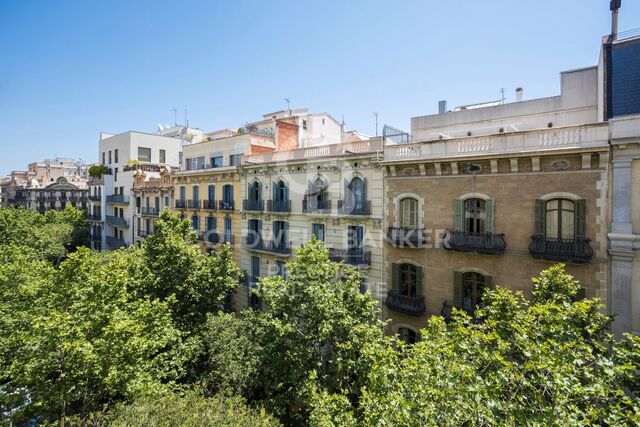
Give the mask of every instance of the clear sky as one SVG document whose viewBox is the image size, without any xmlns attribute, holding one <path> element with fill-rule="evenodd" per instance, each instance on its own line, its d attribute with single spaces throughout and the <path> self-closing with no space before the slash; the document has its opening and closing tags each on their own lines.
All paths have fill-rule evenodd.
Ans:
<svg viewBox="0 0 640 427">
<path fill-rule="evenodd" d="M 609 0 L 463 0 L 221 1 L 99 0 L 64 1 L 0 0 L 0 175 L 25 167 L 27 163 L 56 155 L 96 162 L 98 132 L 154 131 L 159 123 L 173 124 L 175 107 L 181 124 L 186 107 L 190 125 L 208 131 L 228 127 L 235 128 L 264 114 L 287 107 L 283 98 L 290 98 L 292 107 L 308 107 L 313 111 L 327 111 L 339 120 L 343 115 L 348 129 L 375 134 L 374 111 L 379 113 L 379 121 L 409 130 L 410 117 L 437 112 L 437 100 L 446 99 L 451 106 L 498 99 L 500 88 L 506 88 L 507 100 L 513 100 L 515 87 L 524 86 L 525 99 L 558 94 L 560 71 L 597 64 L 601 36 L 610 32 Z M 620 31 L 640 27 L 640 0 L 622 0 Z"/>
</svg>

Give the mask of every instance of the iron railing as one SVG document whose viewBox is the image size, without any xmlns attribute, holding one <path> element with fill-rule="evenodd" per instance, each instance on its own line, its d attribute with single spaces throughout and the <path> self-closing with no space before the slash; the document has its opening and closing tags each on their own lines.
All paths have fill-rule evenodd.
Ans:
<svg viewBox="0 0 640 427">
<path fill-rule="evenodd" d="M 264 201 L 262 200 L 248 199 L 244 199 L 243 202 L 243 210 L 245 211 L 249 211 L 262 212 L 264 209 Z"/>
<path fill-rule="evenodd" d="M 331 261 L 335 262 L 339 262 L 344 261 L 346 264 L 356 266 L 371 266 L 371 251 L 366 251 L 362 249 L 343 249 L 329 248 L 329 257 Z"/>
<path fill-rule="evenodd" d="M 556 261 L 573 262 L 580 263 L 589 262 L 593 256 L 593 250 L 590 245 L 590 239 L 582 237 L 578 237 L 569 239 L 557 238 L 550 238 L 540 234 L 534 234 L 529 245 L 529 252 L 535 258 Z"/>
<path fill-rule="evenodd" d="M 408 227 L 389 227 L 387 233 L 387 241 L 392 245 L 397 247 L 414 248 L 418 248 L 423 247 L 426 243 L 426 236 L 424 228 Z"/>
<path fill-rule="evenodd" d="M 351 202 L 343 200 L 338 200 L 338 213 L 342 215 L 349 215 L 366 216 L 371 215 L 371 201 L 366 201 L 362 203 L 355 204 Z"/>
<path fill-rule="evenodd" d="M 217 205 L 215 200 L 204 200 L 203 199 L 202 204 L 203 209 L 210 210 L 215 210 L 217 209 Z"/>
<path fill-rule="evenodd" d="M 243 238 L 243 245 L 246 249 L 256 251 L 269 252 L 284 255 L 291 255 L 291 243 L 283 240 L 278 241 L 274 240 L 264 240 L 260 237 L 251 234 L 247 235 Z"/>
<path fill-rule="evenodd" d="M 186 200 L 178 199 L 179 200 L 175 200 L 175 208 L 178 209 L 185 209 L 186 207 Z"/>
<path fill-rule="evenodd" d="M 506 248 L 506 243 L 504 238 L 504 234 L 484 233 L 472 233 L 464 231 L 454 230 L 446 230 L 443 239 L 443 245 L 445 249 L 466 252 L 473 252 L 492 255 L 503 254 Z"/>
<path fill-rule="evenodd" d="M 267 210 L 270 212 L 291 212 L 291 204 L 290 200 L 268 200 L 267 206 Z"/>
<path fill-rule="evenodd" d="M 141 210 L 141 214 L 147 216 L 158 216 L 159 214 L 159 210 L 158 208 L 146 207 L 142 207 Z"/>
<path fill-rule="evenodd" d="M 391 290 L 388 294 L 386 301 L 386 305 L 392 310 L 415 316 L 420 316 L 425 314 L 426 310 L 426 305 L 423 296 L 418 296 L 414 297 L 400 294 L 397 290 Z"/>
<path fill-rule="evenodd" d="M 106 198 L 106 202 L 112 204 L 128 204 L 129 202 L 129 196 L 123 195 L 107 195 Z"/>
<path fill-rule="evenodd" d="M 129 226 L 127 220 L 123 218 L 115 216 L 108 215 L 107 214 L 106 219 L 107 224 L 118 227 L 122 227 L 124 228 Z"/>
<path fill-rule="evenodd" d="M 330 200 L 316 200 L 304 199 L 302 202 L 302 209 L 303 213 L 330 213 L 332 204 Z"/>
<path fill-rule="evenodd" d="M 234 209 L 234 201 L 232 200 L 220 200 L 218 206 L 218 210 L 233 211 Z"/>
<path fill-rule="evenodd" d="M 187 208 L 190 209 L 199 209 L 200 207 L 200 201 L 198 200 L 187 200 Z"/>
</svg>

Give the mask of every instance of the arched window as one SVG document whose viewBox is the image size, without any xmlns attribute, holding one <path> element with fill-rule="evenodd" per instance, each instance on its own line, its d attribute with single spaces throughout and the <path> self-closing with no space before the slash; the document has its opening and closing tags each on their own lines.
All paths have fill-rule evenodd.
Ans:
<svg viewBox="0 0 640 427">
<path fill-rule="evenodd" d="M 227 184 L 223 186 L 223 200 L 226 202 L 232 202 L 233 200 L 233 187 L 231 184 Z"/>
<path fill-rule="evenodd" d="M 415 344 L 419 339 L 419 337 L 418 333 L 414 330 L 409 328 L 401 327 L 402 328 L 398 328 L 398 334 L 400 339 L 404 342 L 409 345 Z"/>
<path fill-rule="evenodd" d="M 399 217 L 400 221 L 400 226 L 408 228 L 416 228 L 418 225 L 418 200 L 410 197 L 401 199 L 399 207 L 400 207 Z"/>
<path fill-rule="evenodd" d="M 574 239 L 575 235 L 575 205 L 574 201 L 567 199 L 552 199 L 547 201 L 545 206 L 546 216 L 545 220 L 546 224 L 545 231 L 546 238 Z"/>
<path fill-rule="evenodd" d="M 486 217 L 485 200 L 477 198 L 472 198 L 464 200 L 464 223 L 465 231 L 469 233 L 484 233 L 486 230 L 485 223 Z"/>
<path fill-rule="evenodd" d="M 278 180 L 280 181 L 277 181 L 274 187 L 274 195 L 273 197 L 275 201 L 282 202 L 288 200 L 287 187 L 286 183 L 282 180 Z"/>
<path fill-rule="evenodd" d="M 358 177 L 354 177 L 350 183 L 350 190 L 352 195 L 353 201 L 353 207 L 356 209 L 363 209 L 366 202 L 366 198 L 364 181 Z"/>
<path fill-rule="evenodd" d="M 259 181 L 255 181 L 249 185 L 248 192 L 248 199 L 252 201 L 259 201 L 261 198 L 261 187 Z"/>
<path fill-rule="evenodd" d="M 477 307 L 481 304 L 482 295 L 486 287 L 486 279 L 484 275 L 476 272 L 467 272 L 462 274 L 463 296 L 463 304 L 462 308 L 469 313 L 473 313 Z"/>
</svg>

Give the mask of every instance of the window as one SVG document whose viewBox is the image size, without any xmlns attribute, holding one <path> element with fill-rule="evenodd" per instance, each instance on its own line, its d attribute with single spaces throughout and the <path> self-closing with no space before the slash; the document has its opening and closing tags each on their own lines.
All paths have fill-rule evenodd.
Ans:
<svg viewBox="0 0 640 427">
<path fill-rule="evenodd" d="M 249 185 L 248 192 L 248 200 L 255 201 L 259 201 L 261 198 L 261 189 L 260 182 L 256 181 L 255 181 Z"/>
<path fill-rule="evenodd" d="M 229 216 L 224 219 L 224 241 L 227 242 L 231 242 L 232 230 L 232 220 Z"/>
<path fill-rule="evenodd" d="M 198 229 L 199 231 L 199 219 L 198 215 L 193 215 L 191 219 L 192 224 L 192 228 L 197 231 Z"/>
<path fill-rule="evenodd" d="M 274 245 L 278 247 L 283 248 L 287 246 L 287 235 L 288 223 L 284 221 L 273 221 L 273 237 Z"/>
<path fill-rule="evenodd" d="M 214 156 L 210 158 L 211 168 L 216 168 L 223 167 L 223 156 Z"/>
<path fill-rule="evenodd" d="M 142 147 L 138 147 L 138 161 L 145 162 L 151 162 L 151 148 Z"/>
<path fill-rule="evenodd" d="M 208 185 L 208 200 L 211 201 L 215 201 L 215 185 Z"/>
<path fill-rule="evenodd" d="M 159 163 L 166 163 L 166 150 L 162 149 L 160 149 L 159 152 Z"/>
<path fill-rule="evenodd" d="M 463 273 L 459 272 L 454 272 L 454 283 L 455 287 L 454 292 L 454 302 L 457 307 L 466 311 L 467 313 L 472 314 L 481 303 L 483 293 L 486 288 L 491 286 L 492 282 L 492 278 L 476 272 L 467 272 Z"/>
<path fill-rule="evenodd" d="M 118 153 L 119 151 L 120 150 L 116 149 L 114 151 L 114 163 L 118 163 L 119 161 L 119 157 Z"/>
<path fill-rule="evenodd" d="M 192 189 L 192 197 L 194 205 L 196 207 L 199 202 L 199 186 L 193 186 Z"/>
<path fill-rule="evenodd" d="M 401 295 L 415 298 L 417 294 L 417 269 L 415 265 L 409 264 L 400 264 L 400 273 L 399 291 Z"/>
<path fill-rule="evenodd" d="M 319 176 L 313 183 L 309 182 L 308 195 L 308 211 L 314 211 L 318 209 L 323 210 L 330 209 L 330 199 L 328 190 L 326 182 Z"/>
<path fill-rule="evenodd" d="M 184 201 L 186 198 L 186 188 L 185 186 L 181 186 L 179 191 L 180 201 L 184 202 Z"/>
<path fill-rule="evenodd" d="M 409 345 L 415 344 L 418 340 L 419 338 L 418 334 L 415 330 L 408 328 L 406 328 L 402 327 L 398 329 L 398 333 L 400 340 L 404 342 Z"/>
<path fill-rule="evenodd" d="M 286 263 L 283 261 L 276 261 L 276 272 L 275 274 L 284 278 L 286 278 Z"/>
<path fill-rule="evenodd" d="M 118 167 L 114 168 L 114 181 L 117 181 L 118 173 L 118 168 L 116 168 Z"/>
<path fill-rule="evenodd" d="M 106 165 L 105 158 L 105 152 L 102 152 L 102 165 Z"/>
<path fill-rule="evenodd" d="M 247 245 L 252 246 L 257 244 L 257 242 L 261 241 L 262 221 L 255 219 L 249 219 L 247 225 L 248 231 L 247 235 L 246 240 Z"/>
<path fill-rule="evenodd" d="M 288 191 L 286 183 L 282 180 L 279 180 L 275 185 L 273 191 L 273 197 L 274 201 L 276 201 L 283 202 L 288 200 Z"/>
<path fill-rule="evenodd" d="M 223 186 L 223 201 L 229 203 L 233 202 L 233 187 L 231 184 L 227 184 Z"/>
<path fill-rule="evenodd" d="M 216 230 L 217 226 L 216 222 L 216 218 L 211 216 L 208 216 L 206 219 L 206 227 L 207 231 Z"/>
<path fill-rule="evenodd" d="M 199 156 L 201 157 L 187 158 L 186 161 L 186 169 L 189 170 L 195 170 L 204 169 L 205 167 L 204 158 L 205 160 L 204 156 Z"/>
<path fill-rule="evenodd" d="M 307 120 L 303 120 L 302 123 L 303 130 L 307 130 Z"/>
<path fill-rule="evenodd" d="M 145 201 L 145 207 L 149 208 L 150 206 L 150 197 L 148 196 L 146 196 Z"/>
<path fill-rule="evenodd" d="M 364 226 L 348 226 L 347 231 L 347 236 L 348 240 L 347 245 L 349 251 L 355 251 L 362 250 L 364 241 Z"/>
<path fill-rule="evenodd" d="M 229 156 L 229 165 L 232 166 L 240 166 L 241 162 L 242 154 L 234 154 Z"/>
<path fill-rule="evenodd" d="M 260 258 L 257 256 L 252 256 L 251 259 L 251 274 L 250 281 L 249 283 L 250 287 L 254 287 L 257 285 L 259 276 L 260 276 Z"/>
<path fill-rule="evenodd" d="M 465 231 L 469 233 L 485 233 L 485 201 L 477 198 L 472 198 L 464 200 L 464 216 L 465 214 L 464 223 Z"/>
<path fill-rule="evenodd" d="M 403 198 L 400 202 L 400 227 L 415 228 L 418 226 L 418 201 L 413 198 Z"/>
<path fill-rule="evenodd" d="M 165 196 L 164 201 L 164 206 L 166 207 L 170 207 L 169 198 L 168 196 Z"/>
<path fill-rule="evenodd" d="M 154 205 L 155 209 L 160 210 L 160 198 L 157 196 L 155 196 L 154 199 Z"/>
<path fill-rule="evenodd" d="M 351 207 L 355 210 L 359 210 L 364 209 L 366 202 L 366 179 L 362 179 L 358 177 L 354 177 L 351 181 L 347 181 L 345 191 L 346 205 Z"/>
<path fill-rule="evenodd" d="M 325 241 L 325 224 L 319 223 L 313 223 L 312 226 L 312 234 L 317 240 L 321 241 Z"/>
<path fill-rule="evenodd" d="M 108 151 L 108 163 L 111 164 L 112 164 L 112 152 L 110 151 Z"/>
<path fill-rule="evenodd" d="M 546 202 L 546 238 L 554 238 L 573 239 L 575 234 L 575 205 L 573 201 L 565 199 L 554 199 Z"/>
</svg>

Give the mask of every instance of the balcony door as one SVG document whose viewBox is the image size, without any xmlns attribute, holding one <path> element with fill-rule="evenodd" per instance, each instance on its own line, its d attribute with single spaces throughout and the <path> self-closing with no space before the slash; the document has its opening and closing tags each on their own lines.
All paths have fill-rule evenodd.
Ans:
<svg viewBox="0 0 640 427">
<path fill-rule="evenodd" d="M 464 216 L 465 214 L 464 231 L 471 233 L 485 233 L 485 228 L 486 215 L 485 206 L 485 201 L 477 198 L 471 198 L 464 201 Z"/>
<path fill-rule="evenodd" d="M 248 200 L 252 201 L 253 202 L 257 202 L 261 200 L 261 187 L 259 181 L 255 181 L 249 185 L 248 192 Z"/>
<path fill-rule="evenodd" d="M 262 221 L 255 219 L 248 219 L 248 223 L 247 244 L 250 246 L 255 245 L 261 240 L 262 226 Z"/>
<path fill-rule="evenodd" d="M 229 184 L 227 184 L 223 186 L 223 201 L 227 203 L 232 203 L 233 201 L 233 186 Z"/>
<path fill-rule="evenodd" d="M 348 239 L 347 244 L 347 248 L 349 252 L 357 252 L 363 250 L 364 236 L 364 226 L 348 226 L 347 231 L 347 237 Z"/>
<path fill-rule="evenodd" d="M 224 241 L 227 242 L 231 242 L 232 230 L 232 218 L 228 217 L 227 216 L 224 220 Z"/>
<path fill-rule="evenodd" d="M 273 241 L 276 248 L 282 249 L 286 248 L 288 238 L 287 234 L 288 228 L 288 223 L 284 221 L 273 221 Z"/>
<path fill-rule="evenodd" d="M 354 177 L 349 183 L 347 187 L 346 197 L 347 196 L 346 204 L 351 207 L 356 211 L 364 209 L 366 204 L 366 179 L 362 179 L 358 177 Z"/>
<path fill-rule="evenodd" d="M 215 185 L 208 185 L 208 201 L 210 202 L 214 202 L 215 200 Z"/>
</svg>

